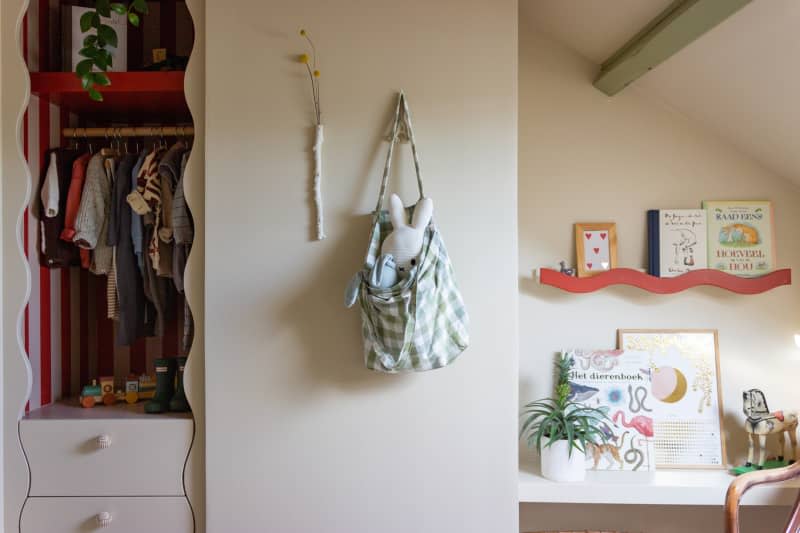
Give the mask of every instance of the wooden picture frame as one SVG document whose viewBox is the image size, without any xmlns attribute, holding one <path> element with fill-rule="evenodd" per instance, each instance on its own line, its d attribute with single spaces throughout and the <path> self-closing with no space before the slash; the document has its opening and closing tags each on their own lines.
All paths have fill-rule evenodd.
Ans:
<svg viewBox="0 0 800 533">
<path fill-rule="evenodd" d="M 609 271 L 617 266 L 617 236 L 615 223 L 576 223 L 574 226 L 578 277 L 587 277 Z"/>
<path fill-rule="evenodd" d="M 669 447 L 669 442 L 659 442 L 658 429 L 656 427 L 656 468 L 661 469 L 726 469 L 728 464 L 725 436 L 724 415 L 721 378 L 718 329 L 618 329 L 617 344 L 619 349 L 631 349 L 651 352 L 651 357 L 656 358 L 652 351 L 662 351 L 666 355 L 666 347 L 671 345 L 677 349 L 675 345 L 680 336 L 687 336 L 708 335 L 713 336 L 714 363 L 707 361 L 702 373 L 698 371 L 695 375 L 700 375 L 700 381 L 704 378 L 709 381 L 713 378 L 713 383 L 716 388 L 716 392 L 713 396 L 718 408 L 708 412 L 715 414 L 714 427 L 719 436 L 719 464 L 682 462 L 678 463 L 666 463 L 658 461 L 658 448 L 665 443 Z M 703 383 L 693 380 L 688 385 L 688 390 L 695 392 L 702 389 Z M 685 443 L 676 443 L 676 447 L 682 449 L 686 448 Z M 675 405 L 680 402 L 674 400 L 668 403 Z M 695 411 L 700 412 L 693 404 L 689 404 Z M 712 372 L 714 376 L 707 376 L 706 372 Z M 654 360 L 650 368 L 656 368 Z M 644 338 L 647 342 L 641 342 Z"/>
</svg>

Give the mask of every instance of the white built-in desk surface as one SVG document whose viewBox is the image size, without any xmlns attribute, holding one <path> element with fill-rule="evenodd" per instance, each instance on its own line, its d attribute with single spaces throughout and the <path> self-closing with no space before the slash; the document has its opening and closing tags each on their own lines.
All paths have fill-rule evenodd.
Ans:
<svg viewBox="0 0 800 533">
<path fill-rule="evenodd" d="M 727 488 L 733 478 L 726 470 L 661 470 L 651 473 L 608 471 L 587 471 L 586 481 L 578 483 L 557 483 L 544 479 L 539 473 L 538 459 L 533 452 L 527 452 L 528 456 L 521 462 L 519 474 L 519 502 L 524 503 L 631 504 L 650 505 L 709 505 L 720 506 L 724 504 Z M 749 490 L 743 500 L 742 505 L 792 505 L 800 492 L 800 481 L 796 480 L 773 486 L 759 486 Z"/>
</svg>

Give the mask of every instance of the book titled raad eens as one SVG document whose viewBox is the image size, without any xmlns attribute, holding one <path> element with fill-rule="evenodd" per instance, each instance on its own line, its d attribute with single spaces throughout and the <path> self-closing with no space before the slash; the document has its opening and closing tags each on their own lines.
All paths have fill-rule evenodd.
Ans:
<svg viewBox="0 0 800 533">
<path fill-rule="evenodd" d="M 768 273 L 774 269 L 776 264 L 774 242 L 773 208 L 770 201 L 703 201 L 703 207 L 707 210 L 708 232 L 708 259 L 709 267 L 744 277 L 755 277 Z"/>
<path fill-rule="evenodd" d="M 650 471 L 655 469 L 654 438 L 651 398 L 651 373 L 649 365 L 649 355 L 645 352 L 626 350 L 566 350 L 565 355 L 573 360 L 573 365 L 569 375 L 570 400 L 607 412 L 608 419 L 599 424 L 607 440 L 588 445 L 586 451 L 588 469 L 597 470 Z"/>
</svg>

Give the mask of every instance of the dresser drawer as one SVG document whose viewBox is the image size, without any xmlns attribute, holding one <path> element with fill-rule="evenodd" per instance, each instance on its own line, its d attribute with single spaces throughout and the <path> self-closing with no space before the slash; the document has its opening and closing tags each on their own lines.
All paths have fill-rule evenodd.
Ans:
<svg viewBox="0 0 800 533">
<path fill-rule="evenodd" d="M 153 416 L 148 419 L 112 419 L 56 420 L 23 419 L 20 423 L 21 442 L 29 463 L 31 476 L 30 496 L 171 496 L 184 495 L 183 482 L 183 471 L 193 435 L 193 421 L 188 418 L 165 418 Z"/>
<path fill-rule="evenodd" d="M 78 497 L 34 497 L 27 500 L 21 516 L 20 533 L 85 533 L 95 531 L 106 533 L 192 533 L 194 528 L 192 512 L 185 497 L 106 497 L 100 498 Z"/>
</svg>

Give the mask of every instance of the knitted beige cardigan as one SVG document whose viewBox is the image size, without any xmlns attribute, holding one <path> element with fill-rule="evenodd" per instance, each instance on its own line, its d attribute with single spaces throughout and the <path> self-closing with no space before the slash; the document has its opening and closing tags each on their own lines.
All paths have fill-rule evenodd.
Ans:
<svg viewBox="0 0 800 533">
<path fill-rule="evenodd" d="M 107 274 L 111 271 L 113 252 L 107 243 L 108 219 L 110 211 L 112 177 L 105 169 L 105 157 L 96 153 L 89 162 L 86 173 L 86 177 L 75 224 L 76 233 L 72 241 L 81 248 L 93 250 L 90 272 L 100 275 Z"/>
</svg>

